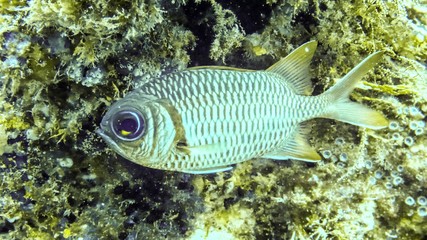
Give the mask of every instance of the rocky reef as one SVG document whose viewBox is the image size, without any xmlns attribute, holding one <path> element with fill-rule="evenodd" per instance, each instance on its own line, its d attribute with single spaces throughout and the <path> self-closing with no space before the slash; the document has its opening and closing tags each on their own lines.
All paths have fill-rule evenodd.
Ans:
<svg viewBox="0 0 427 240">
<path fill-rule="evenodd" d="M 325 1 L 272 0 L 260 1 L 183 0 L 165 1 L 100 0 L 62 1 L 34 0 L 0 0 L 0 239 L 180 239 L 399 239 L 422 239 L 427 237 L 427 51 L 427 1 Z M 318 40 L 319 46 L 312 63 L 314 94 L 320 94 L 330 87 L 365 57 L 374 51 L 383 50 L 385 57 L 364 79 L 352 95 L 353 99 L 384 113 L 390 121 L 389 127 L 377 132 L 326 119 L 311 120 L 310 144 L 321 153 L 323 160 L 317 164 L 294 161 L 253 160 L 236 165 L 233 171 L 209 175 L 194 175 L 154 170 L 135 165 L 112 152 L 94 132 L 109 104 L 150 78 L 196 65 L 224 65 L 255 69 L 264 69 L 308 40 Z"/>
</svg>

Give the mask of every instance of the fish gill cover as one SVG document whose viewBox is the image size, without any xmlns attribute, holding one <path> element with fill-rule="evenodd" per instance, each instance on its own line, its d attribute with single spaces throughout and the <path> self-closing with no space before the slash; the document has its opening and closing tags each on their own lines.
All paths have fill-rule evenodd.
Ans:
<svg viewBox="0 0 427 240">
<path fill-rule="evenodd" d="M 49 239 L 53 238 L 112 239 L 156 239 L 161 238 L 216 239 L 220 236 L 226 239 L 353 239 L 376 238 L 422 239 L 427 236 L 427 146 L 426 128 L 427 96 L 427 3 L 423 1 L 274 1 L 155 1 L 59 1 L 31 0 L 27 1 L 0 1 L 0 155 L 0 237 L 6 239 Z M 310 144 L 319 151 L 323 159 L 318 165 L 294 161 L 279 162 L 260 160 L 238 164 L 233 171 L 202 176 L 154 170 L 135 165 L 114 154 L 94 132 L 109 105 L 148 78 L 198 65 L 224 65 L 258 69 L 264 69 L 308 40 L 318 40 L 319 46 L 311 66 L 316 95 L 330 87 L 368 54 L 382 49 L 386 56 L 368 75 L 351 96 L 354 100 L 384 113 L 390 121 L 389 127 L 380 131 L 373 131 L 326 119 L 311 120 Z"/>
</svg>

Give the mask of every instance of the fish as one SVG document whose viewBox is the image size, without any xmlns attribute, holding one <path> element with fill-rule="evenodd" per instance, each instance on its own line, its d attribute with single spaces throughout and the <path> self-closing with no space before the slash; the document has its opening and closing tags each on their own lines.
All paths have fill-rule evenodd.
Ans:
<svg viewBox="0 0 427 240">
<path fill-rule="evenodd" d="M 361 78 L 382 58 L 383 52 L 378 50 L 367 57 L 324 93 L 312 97 L 312 85 L 309 72 L 310 64 L 317 46 L 317 41 L 311 41 L 304 44 L 265 70 L 253 70 L 219 66 L 195 67 L 151 79 L 111 105 L 105 114 L 96 133 L 100 135 L 110 148 L 123 157 L 137 164 L 150 168 L 196 174 L 208 174 L 231 170 L 234 164 L 253 159 L 294 160 L 317 162 L 321 160 L 320 155 L 309 144 L 306 139 L 309 130 L 305 122 L 314 118 L 328 118 L 366 128 L 377 130 L 389 125 L 383 114 L 359 103 L 350 100 L 349 96 Z"/>
</svg>

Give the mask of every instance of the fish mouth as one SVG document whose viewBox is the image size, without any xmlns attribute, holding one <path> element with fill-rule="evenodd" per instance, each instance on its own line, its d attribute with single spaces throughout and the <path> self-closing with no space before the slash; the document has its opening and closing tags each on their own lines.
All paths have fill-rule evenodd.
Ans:
<svg viewBox="0 0 427 240">
<path fill-rule="evenodd" d="M 106 133 L 105 132 L 102 128 L 99 128 L 94 131 L 107 143 L 107 145 L 115 151 L 120 155 L 126 158 L 126 155 L 119 145 Z"/>
<path fill-rule="evenodd" d="M 99 128 L 95 130 L 95 134 L 96 133 L 104 139 L 107 138 L 111 138 L 109 137 L 105 134 L 103 129 Z"/>
<path fill-rule="evenodd" d="M 113 139 L 105 133 L 105 131 L 101 128 L 96 129 L 95 131 L 103 140 L 107 142 L 108 145 L 114 145 L 118 146 L 117 145 Z"/>
</svg>

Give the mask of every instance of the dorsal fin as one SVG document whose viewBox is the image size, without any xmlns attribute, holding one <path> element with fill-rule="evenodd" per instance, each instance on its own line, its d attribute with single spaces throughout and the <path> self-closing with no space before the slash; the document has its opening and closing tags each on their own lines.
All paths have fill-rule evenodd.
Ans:
<svg viewBox="0 0 427 240">
<path fill-rule="evenodd" d="M 293 86 L 297 94 L 306 95 L 310 95 L 312 92 L 312 88 L 309 71 L 310 63 L 315 51 L 317 47 L 317 41 L 311 41 L 304 44 L 296 49 L 284 58 L 280 60 L 265 70 L 279 74 L 288 82 Z"/>
<path fill-rule="evenodd" d="M 198 66 L 190 67 L 184 70 L 199 70 L 203 69 L 214 70 L 230 70 L 235 71 L 248 72 L 252 72 L 257 70 L 247 69 L 240 68 L 225 66 L 214 66 L 209 65 L 205 66 Z"/>
</svg>

